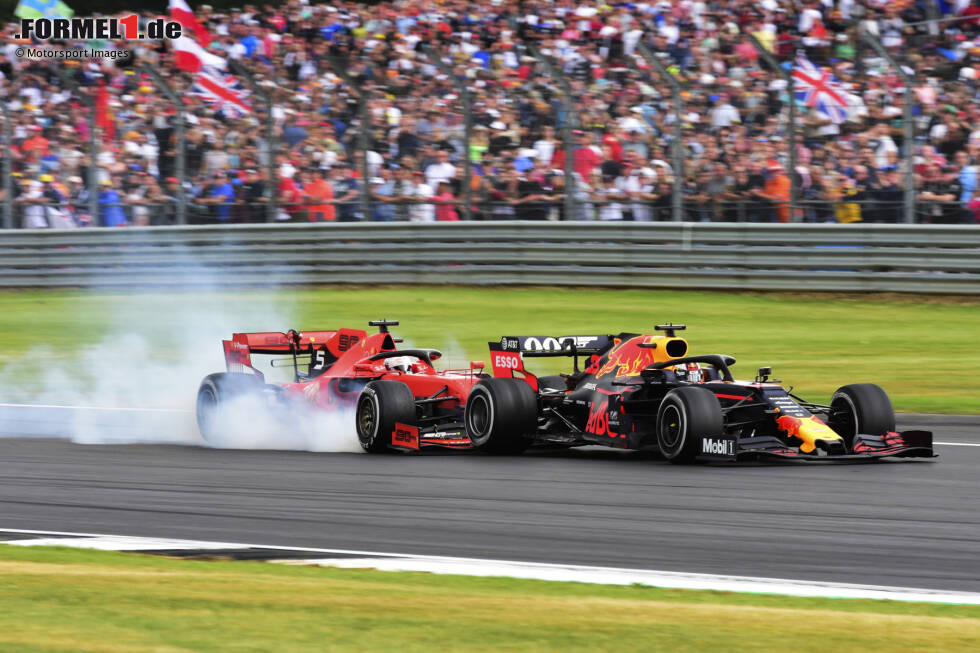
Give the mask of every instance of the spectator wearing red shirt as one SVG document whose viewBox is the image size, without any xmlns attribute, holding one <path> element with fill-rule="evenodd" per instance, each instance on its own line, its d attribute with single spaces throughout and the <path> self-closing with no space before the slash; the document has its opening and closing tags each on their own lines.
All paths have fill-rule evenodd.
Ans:
<svg viewBox="0 0 980 653">
<path fill-rule="evenodd" d="M 301 214 L 304 208 L 303 193 L 301 186 L 291 177 L 284 177 L 280 179 L 278 189 L 280 205 L 285 212 L 287 216 L 280 216 L 281 219 L 292 219 Z"/>
<path fill-rule="evenodd" d="M 37 125 L 32 125 L 30 128 L 32 135 L 23 142 L 21 148 L 22 152 L 31 160 L 35 160 L 41 156 L 46 156 L 49 152 L 49 140 L 43 136 L 42 126 Z"/>
<path fill-rule="evenodd" d="M 578 132 L 579 144 L 573 152 L 574 167 L 574 171 L 579 174 L 582 178 L 588 178 L 593 169 L 600 165 L 602 161 L 601 155 L 592 144 L 592 134 L 588 132 Z"/>
<path fill-rule="evenodd" d="M 455 205 L 451 204 L 436 204 L 435 213 L 436 221 L 459 221 L 459 217 Z M 445 182 L 438 183 L 436 194 L 433 198 L 434 201 L 453 202 L 455 198 L 451 191 L 451 187 L 449 183 Z"/>
</svg>

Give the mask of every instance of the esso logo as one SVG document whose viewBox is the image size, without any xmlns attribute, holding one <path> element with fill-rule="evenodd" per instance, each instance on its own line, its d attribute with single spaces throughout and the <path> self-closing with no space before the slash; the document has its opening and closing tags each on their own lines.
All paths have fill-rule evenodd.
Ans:
<svg viewBox="0 0 980 653">
<path fill-rule="evenodd" d="M 515 356 L 511 356 L 495 355 L 494 360 L 494 366 L 496 367 L 512 369 L 516 369 L 520 367 L 520 359 Z"/>
</svg>

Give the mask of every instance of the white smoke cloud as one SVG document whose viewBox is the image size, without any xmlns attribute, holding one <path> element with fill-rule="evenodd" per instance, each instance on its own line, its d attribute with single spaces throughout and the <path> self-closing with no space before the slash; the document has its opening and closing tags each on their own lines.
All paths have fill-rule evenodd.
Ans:
<svg viewBox="0 0 980 653">
<path fill-rule="evenodd" d="M 52 435 L 87 444 L 166 443 L 252 449 L 293 449 L 315 451 L 359 451 L 352 411 L 328 413 L 300 407 L 291 410 L 289 424 L 282 424 L 255 402 L 236 407 L 230 429 L 215 442 L 205 443 L 198 432 L 194 411 L 199 382 L 208 374 L 226 370 L 221 342 L 235 332 L 258 331 L 284 331 L 290 328 L 328 328 L 336 325 L 300 325 L 295 322 L 296 311 L 287 298 L 289 294 L 269 291 L 215 291 L 213 273 L 195 269 L 192 288 L 116 293 L 92 291 L 91 311 L 108 306 L 111 327 L 100 341 L 71 352 L 58 352 L 42 345 L 0 367 L 0 436 Z M 278 369 L 262 366 L 268 382 L 291 380 L 291 368 Z M 39 408 L 16 408 L 13 404 L 43 406 Z"/>
</svg>

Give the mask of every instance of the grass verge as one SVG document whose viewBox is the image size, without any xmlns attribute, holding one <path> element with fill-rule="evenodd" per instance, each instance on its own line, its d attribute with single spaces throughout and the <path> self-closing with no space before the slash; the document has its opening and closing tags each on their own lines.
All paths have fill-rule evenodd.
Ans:
<svg viewBox="0 0 980 653">
<path fill-rule="evenodd" d="M 333 287 L 325 288 L 207 292 L 157 292 L 142 294 L 72 291 L 0 292 L 0 365 L 28 354 L 37 357 L 37 366 L 51 365 L 52 357 L 68 359 L 80 346 L 105 340 L 112 333 L 168 330 L 184 337 L 222 313 L 231 330 L 315 329 L 365 325 L 368 319 L 387 317 L 402 320 L 397 332 L 416 345 L 440 347 L 448 354 L 444 362 L 464 365 L 468 359 L 486 360 L 486 342 L 504 335 L 558 335 L 628 331 L 651 332 L 653 325 L 671 320 L 686 323 L 692 353 L 727 353 L 737 357 L 736 377 L 751 378 L 759 365 L 772 365 L 775 375 L 811 401 L 826 401 L 835 388 L 848 382 L 877 382 L 889 392 L 898 411 L 979 413 L 974 380 L 980 361 L 980 300 L 892 295 L 852 295 L 804 297 L 781 294 L 585 289 L 422 287 Z M 141 356 L 180 356 L 180 342 L 174 347 L 167 339 L 148 338 L 156 349 Z M 552 372 L 565 362 L 534 360 L 531 369 Z M 40 343 L 46 347 L 42 356 L 33 348 Z"/>
<path fill-rule="evenodd" d="M 975 651 L 980 641 L 980 607 L 862 600 L 802 599 L 776 596 L 607 586 L 507 579 L 286 566 L 249 562 L 202 562 L 55 547 L 19 547 L 0 544 L 0 649 L 21 652 L 176 653 L 180 652 L 411 651 L 789 651 Z"/>
</svg>

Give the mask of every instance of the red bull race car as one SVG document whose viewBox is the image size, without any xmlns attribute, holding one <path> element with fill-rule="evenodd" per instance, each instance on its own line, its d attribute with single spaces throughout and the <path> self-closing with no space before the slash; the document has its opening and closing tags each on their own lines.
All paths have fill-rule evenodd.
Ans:
<svg viewBox="0 0 980 653">
<path fill-rule="evenodd" d="M 736 359 L 722 354 L 688 355 L 688 343 L 675 334 L 685 325 L 657 325 L 655 335 L 632 334 L 550 337 L 505 337 L 489 344 L 494 378 L 476 382 L 465 407 L 466 434 L 475 445 L 515 451 L 532 444 L 597 445 L 628 449 L 657 451 L 674 463 L 760 459 L 829 460 L 866 460 L 888 457 L 933 457 L 932 434 L 926 431 L 896 432 L 892 402 L 879 386 L 862 382 L 837 389 L 828 406 L 806 401 L 769 378 L 772 370 L 761 367 L 753 381 L 736 381 L 730 370 Z M 566 356 L 575 359 L 571 374 L 537 377 L 525 369 L 525 357 Z M 579 370 L 579 357 L 586 357 L 586 369 Z"/>
</svg>

